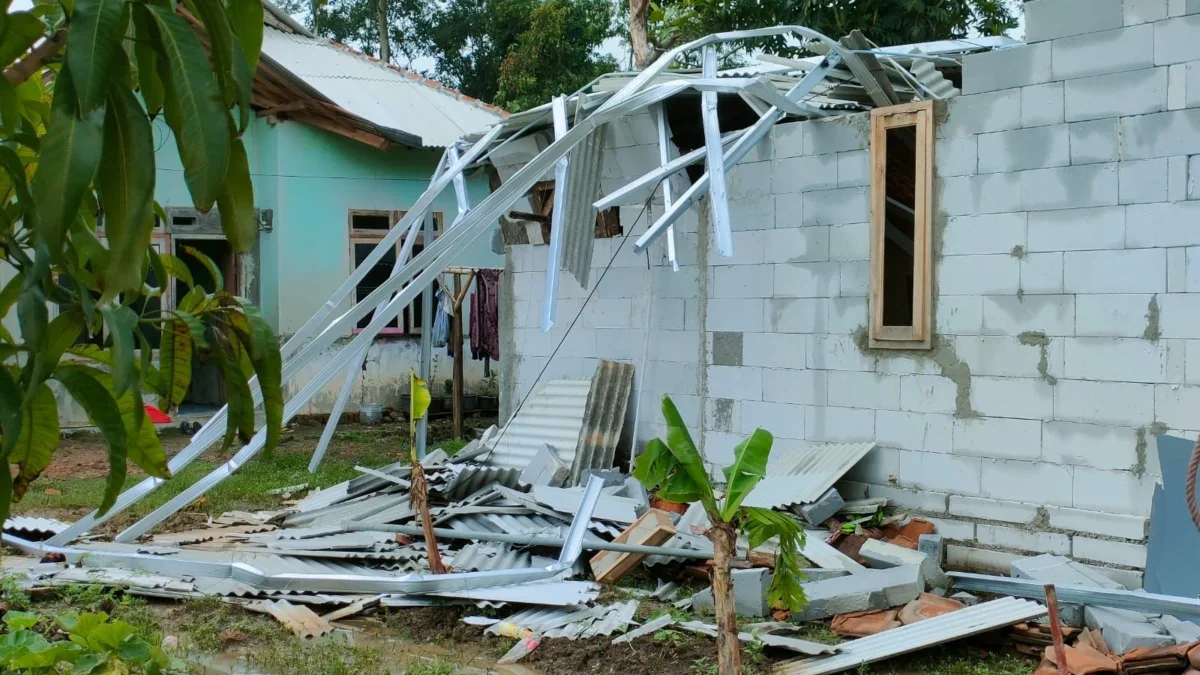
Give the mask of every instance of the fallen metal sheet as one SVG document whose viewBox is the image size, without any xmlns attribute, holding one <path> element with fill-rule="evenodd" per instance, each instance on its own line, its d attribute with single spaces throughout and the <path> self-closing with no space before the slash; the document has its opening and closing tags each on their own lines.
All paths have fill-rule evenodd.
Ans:
<svg viewBox="0 0 1200 675">
<path fill-rule="evenodd" d="M 336 629 L 330 623 L 322 618 L 306 606 L 292 604 L 286 600 L 280 600 L 272 601 L 268 600 L 251 605 L 251 609 L 257 609 L 271 615 L 286 626 L 296 635 L 307 640 L 317 638 L 331 633 Z"/>
<path fill-rule="evenodd" d="M 27 539 L 38 541 L 50 538 L 68 528 L 69 524 L 54 519 L 25 516 L 13 516 L 4 521 L 3 531 L 8 532 Z"/>
<path fill-rule="evenodd" d="M 605 150 L 610 125 L 603 124 L 570 153 L 566 180 L 568 187 L 565 202 L 565 227 L 562 244 L 562 268 L 572 274 L 583 289 L 588 287 L 595 237 L 596 210 L 592 203 L 600 196 L 600 183 L 604 168 Z"/>
<path fill-rule="evenodd" d="M 454 518 L 445 523 L 446 528 L 463 531 L 492 532 L 516 535 L 533 535 L 561 537 L 568 526 L 564 521 L 554 520 L 538 515 L 472 514 L 466 514 Z"/>
<path fill-rule="evenodd" d="M 269 550 L 373 550 L 377 551 L 393 549 L 398 546 L 393 536 L 383 532 L 347 532 L 318 537 L 298 539 L 279 539 L 267 540 L 263 542 Z"/>
<path fill-rule="evenodd" d="M 1200 596 L 1200 574 L 1197 574 L 1196 561 L 1200 560 L 1200 533 L 1192 522 L 1186 500 L 1187 468 L 1195 443 L 1191 440 L 1158 434 L 1157 443 L 1163 483 L 1155 486 L 1150 521 L 1144 584 L 1146 590 L 1155 593 L 1192 597 Z"/>
<path fill-rule="evenodd" d="M 546 636 L 547 632 L 582 622 L 588 623 L 608 611 L 608 607 L 602 605 L 596 607 L 570 607 L 549 609 L 532 608 L 515 613 L 503 619 L 494 622 L 485 630 L 485 634 L 514 638 L 519 638 L 529 635 L 541 635 Z"/>
<path fill-rule="evenodd" d="M 1046 614 L 1046 608 L 1035 602 L 1013 598 L 1002 598 L 874 635 L 839 644 L 841 652 L 833 656 L 804 658 L 776 665 L 771 672 L 775 675 L 825 675 L 859 668 L 864 664 L 876 662 L 1033 619 Z"/>
<path fill-rule="evenodd" d="M 546 383 L 529 397 L 504 428 L 500 430 L 482 461 L 492 465 L 525 468 L 536 454 L 547 444 L 553 446 L 563 462 L 573 462 L 575 450 L 584 421 L 587 401 L 591 386 L 590 380 L 555 380 Z"/>
<path fill-rule="evenodd" d="M 602 359 L 597 364 L 591 383 L 583 422 L 571 467 L 570 485 L 578 484 L 583 472 L 588 469 L 606 470 L 613 467 L 632 387 L 634 368 L 633 364 L 621 363 Z M 587 248 L 591 250 L 591 237 Z M 590 199 L 586 206 L 591 210 Z"/>
<path fill-rule="evenodd" d="M 650 635 L 669 626 L 674 623 L 675 619 L 669 614 L 663 614 L 638 628 L 614 639 L 611 643 L 616 644 L 627 643 L 644 636 Z"/>
<path fill-rule="evenodd" d="M 355 521 L 368 519 L 388 509 L 407 504 L 409 498 L 407 493 L 386 495 L 374 495 L 317 510 L 294 514 L 285 519 L 284 524 L 287 528 L 332 526 L 347 521 Z"/>
<path fill-rule="evenodd" d="M 94 568 L 68 567 L 53 575 L 54 580 L 68 583 L 141 588 L 148 589 L 160 589 L 176 592 L 192 592 L 196 590 L 194 583 L 176 577 L 146 574 L 117 568 Z"/>
<path fill-rule="evenodd" d="M 448 500 L 458 500 L 471 495 L 486 487 L 493 485 L 516 488 L 520 481 L 521 469 L 512 467 L 484 466 L 473 464 L 446 464 L 446 472 L 435 481 L 430 481 L 430 491 L 440 494 Z"/>
<path fill-rule="evenodd" d="M 543 581 L 501 586 L 475 588 L 467 590 L 428 593 L 427 595 L 443 598 L 451 598 L 531 605 L 541 605 L 561 607 L 588 604 L 599 596 L 600 586 L 592 582 L 580 581 Z"/>
<path fill-rule="evenodd" d="M 1059 603 L 1088 605 L 1130 610 L 1152 614 L 1165 614 L 1188 619 L 1200 617 L 1200 599 L 1170 595 L 1067 584 L 1054 584 Z M 992 593 L 1045 600 L 1044 582 L 961 572 L 947 572 L 957 589 Z"/>
<path fill-rule="evenodd" d="M 249 541 L 249 535 L 272 531 L 276 528 L 272 525 L 233 525 L 235 526 L 218 527 L 178 532 L 157 534 L 151 539 L 151 543 L 160 546 L 180 546 L 220 540 L 243 541 Z"/>
<path fill-rule="evenodd" d="M 750 624 L 742 627 L 748 629 L 738 632 L 738 641 L 748 643 L 760 642 L 767 645 L 786 649 L 811 656 L 841 653 L 841 647 L 829 645 L 773 634 L 768 631 L 775 630 L 796 630 L 794 625 L 770 622 L 763 624 Z M 718 634 L 717 625 L 698 621 L 679 622 L 679 628 L 716 638 Z"/>
<path fill-rule="evenodd" d="M 577 512 L 583 492 L 577 489 L 558 488 L 542 485 L 533 486 L 532 495 L 537 502 L 559 513 L 572 514 Z M 632 524 L 637 518 L 636 508 L 641 504 L 638 500 L 602 494 L 595 510 L 595 518 L 624 524 Z"/>
<path fill-rule="evenodd" d="M 875 446 L 876 442 L 867 442 L 805 447 L 772 455 L 768 463 L 766 478 L 759 482 L 745 499 L 743 505 L 747 507 L 776 508 L 794 504 L 815 502 Z"/>
<path fill-rule="evenodd" d="M 312 511 L 328 507 L 348 498 L 350 481 L 347 481 L 322 490 L 311 492 L 294 506 L 294 510 L 301 513 Z"/>
<path fill-rule="evenodd" d="M 618 603 L 610 608 L 603 617 L 584 630 L 580 637 L 587 638 L 598 636 L 609 636 L 616 632 L 623 632 L 633 620 L 639 605 L 638 600 L 629 600 L 624 603 Z"/>
<path fill-rule="evenodd" d="M 510 569 L 530 566 L 531 554 L 527 551 L 517 549 L 515 550 L 504 544 L 494 544 L 476 543 L 467 546 L 450 556 L 449 563 L 455 571 L 472 571 L 498 569 Z"/>
</svg>

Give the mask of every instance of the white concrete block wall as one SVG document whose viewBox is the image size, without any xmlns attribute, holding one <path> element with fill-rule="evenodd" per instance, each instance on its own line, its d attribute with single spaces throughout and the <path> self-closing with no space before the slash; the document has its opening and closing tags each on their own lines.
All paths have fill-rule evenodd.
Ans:
<svg viewBox="0 0 1200 675">
<path fill-rule="evenodd" d="M 1067 553 L 1095 565 L 1142 569 L 1151 493 L 1160 478 L 1153 435 L 1168 430 L 1190 436 L 1200 427 L 1200 187 L 1200 13 L 1200 3 L 1159 0 L 1034 0 L 1025 5 L 1030 45 L 965 58 L 963 95 L 945 103 L 936 120 L 934 349 L 925 354 L 866 350 L 869 195 L 869 114 L 780 125 L 730 177 L 735 256 L 718 257 L 694 212 L 679 228 L 680 272 L 663 266 L 661 245 L 654 249 L 648 276 L 644 258 L 623 254 L 619 278 L 601 282 L 575 330 L 589 334 L 561 342 L 565 327 L 537 337 L 538 302 L 544 278 L 544 247 L 512 248 L 520 389 L 528 387 L 556 346 L 559 352 L 548 372 L 584 375 L 600 356 L 639 362 L 651 295 L 650 348 L 643 377 L 640 441 L 661 432 L 657 399 L 669 392 L 713 463 L 728 461 L 734 445 L 759 425 L 775 433 L 780 447 L 873 439 L 879 445 L 840 484 L 847 498 L 886 496 L 897 506 L 930 516 L 953 541 L 1015 551 Z M 568 325 L 588 293 L 564 277 L 559 324 Z M 632 177 L 650 168 L 625 166 L 626 159 L 647 154 L 631 142 L 613 172 Z M 596 269 L 606 266 L 619 239 L 597 243 Z"/>
</svg>

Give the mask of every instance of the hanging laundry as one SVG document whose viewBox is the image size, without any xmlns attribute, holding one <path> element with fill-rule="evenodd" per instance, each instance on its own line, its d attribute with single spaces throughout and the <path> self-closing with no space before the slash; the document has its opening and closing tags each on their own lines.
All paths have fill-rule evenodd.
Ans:
<svg viewBox="0 0 1200 675">
<path fill-rule="evenodd" d="M 436 310 L 432 336 L 433 346 L 439 348 L 447 345 L 450 337 L 450 325 L 451 317 L 450 298 L 445 288 L 439 285 L 436 296 L 437 300 Z"/>
<path fill-rule="evenodd" d="M 498 290 L 501 274 L 500 270 L 485 269 L 477 271 L 475 279 L 475 288 L 471 300 L 470 335 L 472 358 L 478 360 L 486 357 L 495 360 L 499 360 L 498 309 Z"/>
</svg>

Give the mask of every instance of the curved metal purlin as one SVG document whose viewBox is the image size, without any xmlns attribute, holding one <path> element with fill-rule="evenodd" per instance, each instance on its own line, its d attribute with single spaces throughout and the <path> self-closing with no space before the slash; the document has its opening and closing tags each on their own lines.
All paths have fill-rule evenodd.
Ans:
<svg viewBox="0 0 1200 675">
<path fill-rule="evenodd" d="M 290 420 L 316 392 L 366 350 L 381 329 L 448 267 L 463 249 L 495 223 L 557 163 L 600 126 L 662 102 L 684 91 L 736 94 L 760 101 L 766 111 L 754 126 L 722 139 L 715 123 L 705 124 L 708 170 L 636 241 L 635 252 L 643 251 L 710 187 L 711 176 L 734 167 L 785 113 L 822 117 L 825 113 L 803 101 L 838 62 L 844 63 L 869 93 L 878 86 L 858 55 L 826 36 L 801 26 L 778 27 L 714 34 L 671 50 L 596 107 L 599 93 L 581 101 L 573 125 L 474 208 L 460 215 L 453 226 L 390 276 L 387 281 L 339 316 L 329 318 L 364 277 L 403 234 L 417 229 L 430 212 L 434 200 L 467 169 L 484 160 L 486 151 L 503 135 L 519 136 L 547 118 L 551 105 L 543 106 L 500 122 L 477 139 L 458 161 L 450 159 L 409 211 L 314 315 L 284 345 L 283 383 L 289 383 L 310 360 L 356 326 L 360 319 L 370 314 L 371 322 L 335 355 L 285 406 L 284 421 Z M 718 78 L 710 67 L 701 78 L 688 77 L 653 83 L 680 55 L 726 42 L 777 35 L 793 35 L 822 43 L 830 54 L 783 96 L 767 78 Z M 233 458 L 116 536 L 118 542 L 129 542 L 146 533 L 252 459 L 265 444 L 265 431 L 261 430 Z M 162 484 L 162 480 L 150 477 L 123 493 L 107 514 L 89 514 L 46 543 L 60 547 L 124 510 Z M 173 474 L 183 469 L 225 433 L 228 409 L 222 408 L 168 464 Z M 650 174 L 666 176 L 694 161 L 680 158 Z M 261 392 L 255 379 L 250 383 L 256 405 L 261 404 Z M 728 244 L 721 253 L 732 256 L 732 240 Z M 548 266 L 548 275 L 560 272 L 553 266 Z M 542 302 L 553 304 L 557 298 L 545 297 Z M 714 225 L 727 229 L 728 221 Z"/>
</svg>

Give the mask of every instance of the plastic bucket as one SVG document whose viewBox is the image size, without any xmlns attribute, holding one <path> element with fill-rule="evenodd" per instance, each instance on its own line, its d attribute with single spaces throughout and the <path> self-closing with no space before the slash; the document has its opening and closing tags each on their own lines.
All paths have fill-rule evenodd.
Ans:
<svg viewBox="0 0 1200 675">
<path fill-rule="evenodd" d="M 363 403 L 360 410 L 361 420 L 363 424 L 372 425 L 380 424 L 382 420 L 382 405 L 378 403 Z"/>
</svg>

